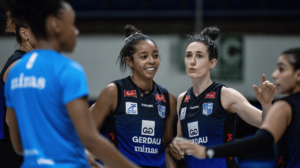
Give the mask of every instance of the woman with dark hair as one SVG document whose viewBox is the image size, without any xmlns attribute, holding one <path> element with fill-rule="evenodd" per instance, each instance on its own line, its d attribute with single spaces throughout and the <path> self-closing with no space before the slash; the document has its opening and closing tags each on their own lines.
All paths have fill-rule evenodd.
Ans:
<svg viewBox="0 0 300 168">
<path fill-rule="evenodd" d="M 253 137 L 246 138 L 227 144 L 216 146 L 210 146 L 206 147 L 197 145 L 184 141 L 178 141 L 180 148 L 200 159 L 233 156 L 243 156 L 258 153 L 264 151 L 269 148 L 274 144 L 276 145 L 275 152 L 278 160 L 277 165 L 278 168 L 299 168 L 300 166 L 300 115 L 300 107 L 299 103 L 300 97 L 300 48 L 287 49 L 282 53 L 277 62 L 277 67 L 272 76 L 275 82 L 277 93 L 282 94 L 287 94 L 288 96 L 276 101 L 269 111 L 261 127 Z"/>
<path fill-rule="evenodd" d="M 87 97 L 88 93 L 86 78 L 83 68 L 76 62 L 59 53 L 63 51 L 68 52 L 72 52 L 75 46 L 76 36 L 80 33 L 74 24 L 75 18 L 75 13 L 69 4 L 61 0 L 40 0 L 36 1 L 30 0 L 4 0 L 4 5 L 7 10 L 11 12 L 11 17 L 29 25 L 35 38 L 36 44 L 36 49 L 24 55 L 22 59 L 10 70 L 5 87 L 5 92 L 9 130 L 14 149 L 19 154 L 24 156 L 23 167 L 89 167 L 84 149 L 85 147 L 96 156 L 112 167 L 127 168 L 137 167 L 123 157 L 105 138 L 99 135 L 95 127 L 88 109 Z"/>
<path fill-rule="evenodd" d="M 6 32 L 9 33 L 13 33 L 16 35 L 16 39 L 20 46 L 18 50 L 17 50 L 9 57 L 0 74 L 1 79 L 0 84 L 0 167 L 19 168 L 23 161 L 23 157 L 16 154 L 12 146 L 10 139 L 9 132 L 6 120 L 10 120 L 6 114 L 6 109 L 4 93 L 4 85 L 9 72 L 12 67 L 17 63 L 19 59 L 21 59 L 23 55 L 33 49 L 34 45 L 34 38 L 30 30 L 29 26 L 23 23 L 20 23 L 10 17 L 10 12 L 7 13 L 8 19 L 7 17 Z"/>
<path fill-rule="evenodd" d="M 132 76 L 112 82 L 102 90 L 95 104 L 89 109 L 91 110 L 96 124 L 99 131 L 105 120 L 107 129 L 109 134 L 109 138 L 118 149 L 130 160 L 140 166 L 145 167 L 172 167 L 176 165 L 168 153 L 168 144 L 172 141 L 173 135 L 173 123 L 176 112 L 176 101 L 175 97 L 162 87 L 154 82 L 153 79 L 159 67 L 160 61 L 158 49 L 154 41 L 148 36 L 142 33 L 133 26 L 129 25 L 125 26 L 126 35 L 125 44 L 120 53 L 118 60 L 120 63 L 120 68 L 123 72 L 129 67 L 132 72 Z"/>
<path fill-rule="evenodd" d="M 214 42 L 219 35 L 219 29 L 215 27 L 209 27 L 204 29 L 201 33 L 191 37 L 186 49 L 185 58 L 186 73 L 192 80 L 192 87 L 185 92 L 179 95 L 177 102 L 178 117 L 177 136 L 186 138 L 196 144 L 201 144 L 205 146 L 226 143 L 235 139 L 235 121 L 237 113 L 244 121 L 256 127 L 260 127 L 265 114 L 250 104 L 244 96 L 234 89 L 228 88 L 221 84 L 213 82 L 210 77 L 210 70 L 214 68 L 217 62 L 218 54 L 218 50 L 217 46 Z M 192 156 L 187 155 L 185 159 L 188 168 L 205 167 L 214 168 L 231 168 L 238 167 L 236 159 L 231 157 L 200 160 Z M 270 108 L 275 92 L 275 87 L 269 81 L 265 81 L 265 76 L 263 75 L 262 83 L 259 90 L 256 85 L 253 87 L 257 98 L 265 112 Z M 184 153 L 178 148 L 175 140 L 171 145 L 171 154 L 178 159 L 183 158 Z"/>
</svg>

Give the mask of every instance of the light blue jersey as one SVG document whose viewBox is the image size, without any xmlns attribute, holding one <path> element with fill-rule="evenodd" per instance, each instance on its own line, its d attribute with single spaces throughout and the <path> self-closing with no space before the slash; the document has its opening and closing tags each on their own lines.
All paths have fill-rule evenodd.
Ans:
<svg viewBox="0 0 300 168">
<path fill-rule="evenodd" d="M 88 90 L 85 73 L 83 69 L 79 64 L 55 51 L 51 50 L 34 50 L 29 53 L 25 54 L 22 59 L 11 70 L 8 76 L 5 88 L 6 103 L 7 107 L 13 108 L 16 114 L 23 147 L 24 161 L 22 168 L 33 167 L 46 167 L 65 168 L 69 167 L 76 168 L 89 167 L 82 143 L 80 141 L 74 126 L 66 109 L 66 104 L 81 97 L 88 95 Z"/>
</svg>

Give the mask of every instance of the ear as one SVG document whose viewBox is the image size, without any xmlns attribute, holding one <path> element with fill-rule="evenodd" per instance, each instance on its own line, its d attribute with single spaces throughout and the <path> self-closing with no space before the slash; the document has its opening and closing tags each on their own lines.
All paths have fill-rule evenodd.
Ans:
<svg viewBox="0 0 300 168">
<path fill-rule="evenodd" d="M 300 83 L 300 69 L 299 69 L 297 71 L 296 69 L 295 75 L 296 81 L 299 85 Z"/>
<path fill-rule="evenodd" d="M 211 60 L 210 61 L 210 69 L 212 69 L 216 66 L 217 62 L 217 59 L 213 59 Z"/>
<path fill-rule="evenodd" d="M 62 21 L 58 18 L 53 16 L 49 16 L 48 20 L 48 24 L 47 24 L 49 27 L 50 32 L 54 33 L 55 34 L 60 34 L 62 30 Z"/>
<path fill-rule="evenodd" d="M 28 41 L 27 29 L 26 31 L 26 29 L 22 27 L 21 29 L 20 27 L 19 33 L 22 39 L 22 41 L 25 40 L 23 41 Z"/>
<path fill-rule="evenodd" d="M 125 59 L 126 62 L 130 68 L 133 68 L 133 60 L 129 59 L 131 58 L 127 56 Z"/>
</svg>

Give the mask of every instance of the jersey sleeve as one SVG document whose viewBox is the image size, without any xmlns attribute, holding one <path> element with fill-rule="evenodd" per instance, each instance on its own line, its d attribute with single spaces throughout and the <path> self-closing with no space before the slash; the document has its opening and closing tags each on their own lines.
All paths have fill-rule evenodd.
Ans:
<svg viewBox="0 0 300 168">
<path fill-rule="evenodd" d="M 88 90 L 87 81 L 85 73 L 83 69 L 79 64 L 75 62 L 71 62 L 68 66 L 65 67 L 63 71 L 60 75 L 60 84 L 62 92 L 62 96 L 64 105 L 74 100 L 88 95 Z"/>
<path fill-rule="evenodd" d="M 10 88 L 11 89 L 10 85 L 11 87 L 11 81 L 8 77 L 4 86 L 4 90 L 5 102 L 7 107 L 12 108 L 12 106 L 10 96 L 10 90 L 11 92 Z"/>
</svg>

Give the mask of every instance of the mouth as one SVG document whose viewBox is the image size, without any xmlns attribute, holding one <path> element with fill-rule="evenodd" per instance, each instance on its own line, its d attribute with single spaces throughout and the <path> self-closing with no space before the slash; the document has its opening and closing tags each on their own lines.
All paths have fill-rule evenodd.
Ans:
<svg viewBox="0 0 300 168">
<path fill-rule="evenodd" d="M 145 70 L 149 71 L 153 71 L 157 68 L 145 68 Z"/>
<path fill-rule="evenodd" d="M 193 71 L 197 69 L 191 68 L 188 70 Z"/>
</svg>

